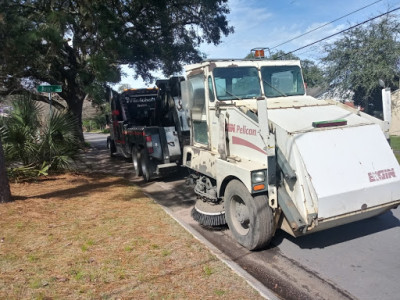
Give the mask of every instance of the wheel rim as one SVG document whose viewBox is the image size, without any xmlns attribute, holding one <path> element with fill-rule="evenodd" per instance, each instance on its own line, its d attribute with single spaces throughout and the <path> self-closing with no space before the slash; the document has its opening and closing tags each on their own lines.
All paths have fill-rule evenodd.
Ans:
<svg viewBox="0 0 400 300">
<path fill-rule="evenodd" d="M 132 159 L 133 167 L 136 174 L 138 171 L 139 166 L 138 161 L 137 155 L 136 153 L 132 153 Z"/>
<path fill-rule="evenodd" d="M 142 169 L 142 173 L 144 177 L 145 176 L 147 180 L 148 174 L 147 176 L 148 172 L 147 164 L 144 162 L 142 162 L 142 167 L 141 165 Z"/>
<path fill-rule="evenodd" d="M 148 165 L 149 163 L 147 155 L 148 154 L 144 152 L 145 150 L 142 152 L 141 159 L 141 165 L 142 175 L 145 180 L 145 181 L 149 181 L 150 177 L 149 165 Z"/>
<path fill-rule="evenodd" d="M 242 235 L 246 235 L 249 232 L 250 228 L 250 217 L 249 210 L 242 198 L 236 195 L 231 198 L 230 209 L 230 213 L 232 221 L 232 223 L 238 233 Z"/>
</svg>

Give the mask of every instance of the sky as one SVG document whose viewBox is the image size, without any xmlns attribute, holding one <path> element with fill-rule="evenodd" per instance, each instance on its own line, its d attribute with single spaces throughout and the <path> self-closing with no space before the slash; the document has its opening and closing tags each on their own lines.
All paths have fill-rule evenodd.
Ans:
<svg viewBox="0 0 400 300">
<path fill-rule="evenodd" d="M 356 24 L 400 6 L 400 0 L 277 0 L 229 0 L 228 5 L 231 13 L 227 16 L 229 24 L 234 27 L 235 32 L 227 37 L 223 37 L 221 43 L 217 46 L 205 44 L 201 45 L 200 50 L 206 54 L 208 58 L 233 58 L 242 59 L 248 54 L 252 48 L 265 47 L 271 49 L 272 53 L 281 50 L 285 52 L 289 52 L 345 29 Z M 337 36 L 307 48 L 293 53 L 302 59 L 310 59 L 316 61 L 323 56 L 322 47 L 324 43 L 331 43 L 341 35 Z M 123 69 L 127 74 L 119 84 L 127 83 L 133 88 L 137 88 L 154 85 L 133 78 L 134 73 L 126 68 Z M 341 17 L 343 18 L 310 33 L 286 43 L 288 41 L 307 32 Z M 160 72 L 154 72 L 155 77 L 165 78 Z M 362 9 L 365 5 L 370 7 Z"/>
</svg>

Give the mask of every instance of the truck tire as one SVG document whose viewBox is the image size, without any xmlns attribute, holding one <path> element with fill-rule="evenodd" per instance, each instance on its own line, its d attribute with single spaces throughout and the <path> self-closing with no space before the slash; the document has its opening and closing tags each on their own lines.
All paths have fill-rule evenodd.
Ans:
<svg viewBox="0 0 400 300">
<path fill-rule="evenodd" d="M 110 157 L 115 157 L 116 150 L 116 146 L 114 140 L 110 138 L 108 138 L 107 141 L 108 147 L 110 151 Z"/>
<path fill-rule="evenodd" d="M 141 162 L 141 160 L 140 153 L 136 147 L 132 147 L 131 153 L 133 168 L 133 172 L 135 177 L 138 177 L 142 175 Z"/>
<path fill-rule="evenodd" d="M 140 161 L 142 173 L 142 176 L 145 182 L 149 182 L 152 178 L 153 172 L 154 171 L 153 164 L 150 160 L 146 149 L 142 149 L 140 153 Z"/>
<path fill-rule="evenodd" d="M 227 223 L 234 237 L 238 243 L 250 250 L 256 250 L 266 247 L 269 243 L 273 234 L 273 213 L 268 204 L 268 198 L 266 195 L 252 196 L 242 182 L 238 180 L 232 180 L 227 186 L 224 197 L 225 207 L 225 215 Z"/>
</svg>

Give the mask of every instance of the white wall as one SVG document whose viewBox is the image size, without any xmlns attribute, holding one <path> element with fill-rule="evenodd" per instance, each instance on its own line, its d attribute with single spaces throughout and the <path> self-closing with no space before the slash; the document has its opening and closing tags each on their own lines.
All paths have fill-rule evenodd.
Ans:
<svg viewBox="0 0 400 300">
<path fill-rule="evenodd" d="M 390 135 L 393 135 L 400 136 L 400 90 L 395 90 L 397 91 L 392 92 L 392 121 L 390 129 Z"/>
</svg>

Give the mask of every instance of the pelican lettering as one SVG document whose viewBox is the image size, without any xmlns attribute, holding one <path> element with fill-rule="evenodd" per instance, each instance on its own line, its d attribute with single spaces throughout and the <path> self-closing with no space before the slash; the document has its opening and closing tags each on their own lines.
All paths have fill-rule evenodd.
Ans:
<svg viewBox="0 0 400 300">
<path fill-rule="evenodd" d="M 231 124 L 227 124 L 227 131 L 230 132 L 240 133 L 240 134 L 256 136 L 257 132 L 256 129 L 249 128 L 245 125 L 241 126 L 242 125 Z"/>
</svg>

